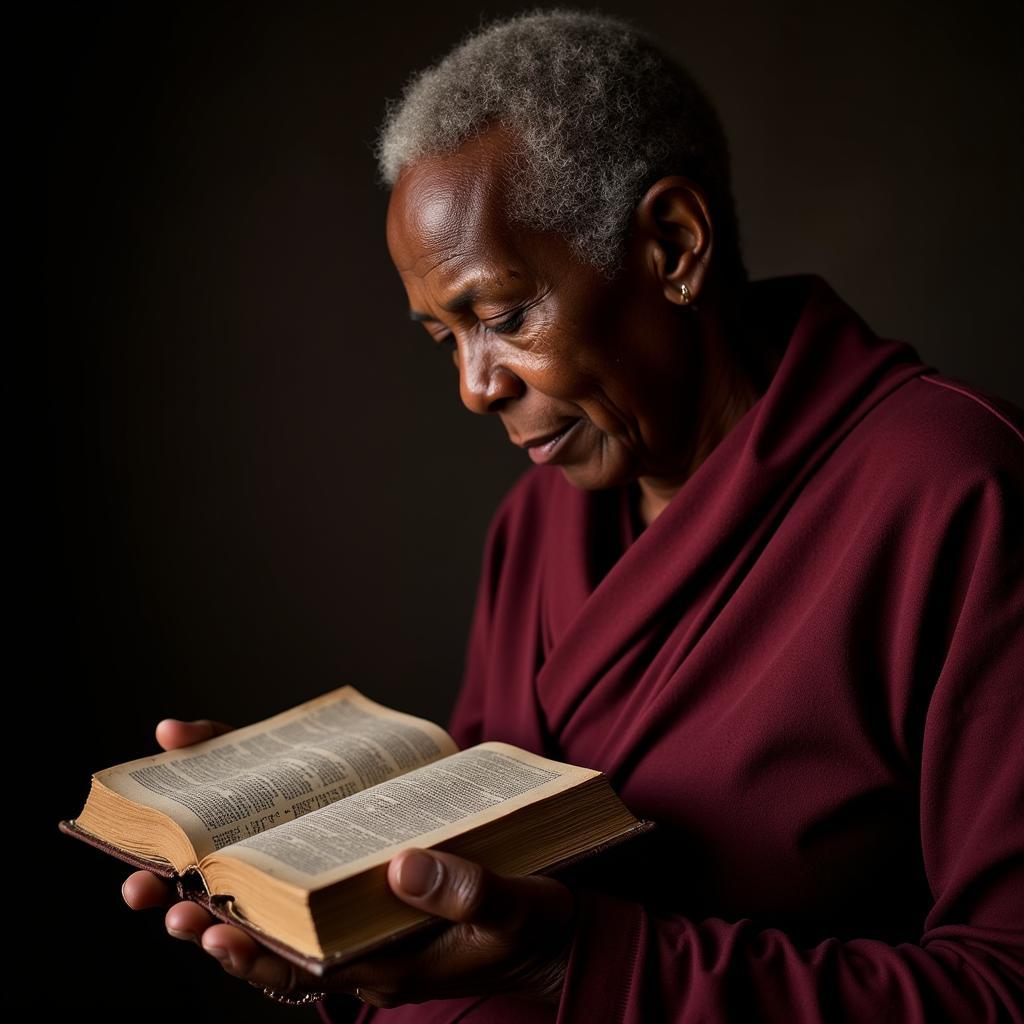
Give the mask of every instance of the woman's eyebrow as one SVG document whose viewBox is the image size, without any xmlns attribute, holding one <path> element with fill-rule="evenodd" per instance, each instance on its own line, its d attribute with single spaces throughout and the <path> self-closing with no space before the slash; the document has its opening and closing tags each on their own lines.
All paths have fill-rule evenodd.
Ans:
<svg viewBox="0 0 1024 1024">
<path fill-rule="evenodd" d="M 460 312 L 478 301 L 489 285 L 485 284 L 482 288 L 478 283 L 467 286 L 461 291 L 448 303 L 441 306 L 443 310 L 453 313 Z M 416 322 L 429 321 L 433 322 L 437 319 L 430 314 L 411 309 L 409 309 L 409 318 Z M 520 278 L 520 273 L 511 269 L 508 273 L 510 278 Z M 500 287 L 500 279 L 496 284 Z"/>
<path fill-rule="evenodd" d="M 475 284 L 464 289 L 449 303 L 441 306 L 445 311 L 454 313 L 463 310 L 477 301 L 479 297 L 479 289 Z M 432 321 L 437 320 L 432 315 L 414 310 L 409 310 L 410 320 L 417 321 Z"/>
</svg>

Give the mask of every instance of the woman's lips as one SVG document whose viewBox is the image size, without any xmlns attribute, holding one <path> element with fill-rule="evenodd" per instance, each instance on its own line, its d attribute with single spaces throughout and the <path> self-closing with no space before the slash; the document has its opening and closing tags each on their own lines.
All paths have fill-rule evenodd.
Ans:
<svg viewBox="0 0 1024 1024">
<path fill-rule="evenodd" d="M 582 420 L 576 419 L 569 424 L 549 440 L 541 444 L 526 446 L 530 459 L 537 464 L 542 464 L 553 460 L 557 453 L 561 450 L 568 438 L 574 435 L 576 427 Z"/>
</svg>

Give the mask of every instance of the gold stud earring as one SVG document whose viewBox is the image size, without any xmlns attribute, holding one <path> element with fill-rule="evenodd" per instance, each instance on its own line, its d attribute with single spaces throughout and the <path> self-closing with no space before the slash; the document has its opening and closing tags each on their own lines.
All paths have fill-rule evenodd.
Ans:
<svg viewBox="0 0 1024 1024">
<path fill-rule="evenodd" d="M 682 283 L 680 287 L 682 304 L 686 304 L 690 302 L 692 298 L 691 291 L 686 283 Z"/>
</svg>

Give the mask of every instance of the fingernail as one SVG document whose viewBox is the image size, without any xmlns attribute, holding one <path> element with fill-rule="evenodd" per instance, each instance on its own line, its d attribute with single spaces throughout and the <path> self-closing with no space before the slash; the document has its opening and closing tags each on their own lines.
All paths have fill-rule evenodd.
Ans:
<svg viewBox="0 0 1024 1024">
<path fill-rule="evenodd" d="M 216 946 L 205 946 L 205 950 L 221 962 L 230 962 L 230 955 L 226 948 Z"/>
<path fill-rule="evenodd" d="M 398 882 L 401 889 L 408 894 L 417 897 L 423 897 L 429 894 L 437 885 L 440 875 L 437 862 L 433 857 L 418 851 L 405 855 L 401 863 L 399 871 Z"/>
<path fill-rule="evenodd" d="M 169 933 L 176 938 L 193 942 L 197 941 L 197 935 L 192 932 L 170 928 L 167 928 Z"/>
</svg>

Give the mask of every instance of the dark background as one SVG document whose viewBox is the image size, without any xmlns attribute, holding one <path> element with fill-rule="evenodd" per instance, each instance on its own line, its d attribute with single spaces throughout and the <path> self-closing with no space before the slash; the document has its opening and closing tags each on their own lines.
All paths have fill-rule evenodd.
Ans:
<svg viewBox="0 0 1024 1024">
<path fill-rule="evenodd" d="M 162 911 L 134 914 L 121 901 L 122 865 L 57 833 L 56 821 L 80 810 L 92 771 L 156 751 L 153 728 L 160 717 L 213 717 L 245 725 L 349 681 L 377 700 L 444 721 L 456 692 L 485 528 L 496 503 L 528 462 L 493 421 L 462 408 L 452 365 L 406 317 L 406 296 L 387 256 L 383 230 L 387 194 L 377 186 L 370 148 L 387 97 L 397 96 L 408 73 L 441 56 L 479 21 L 521 6 L 453 2 L 407 9 L 379 3 L 347 14 L 341 3 L 49 7 L 40 24 L 49 149 L 48 328 L 45 416 L 50 442 L 38 515 L 46 536 L 42 694 L 57 709 L 60 777 L 41 824 L 60 880 L 46 941 L 60 947 L 60 983 L 46 993 L 50 1009 L 102 1009 L 106 1019 L 315 1019 L 314 1010 L 278 1007 L 163 930 Z M 804 271 L 820 272 L 881 334 L 910 341 L 937 368 L 1022 405 L 1022 280 L 1021 8 L 776 3 L 719 1 L 714 4 L 607 3 L 603 10 L 633 14 L 706 84 L 732 141 L 735 185 L 747 263 L 754 278 Z"/>
</svg>

